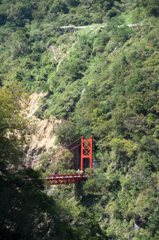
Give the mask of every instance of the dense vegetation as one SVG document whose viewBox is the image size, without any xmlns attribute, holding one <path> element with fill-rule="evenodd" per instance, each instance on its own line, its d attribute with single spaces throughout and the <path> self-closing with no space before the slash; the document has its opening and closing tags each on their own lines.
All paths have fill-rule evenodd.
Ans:
<svg viewBox="0 0 159 240">
<path fill-rule="evenodd" d="M 88 239 L 106 239 L 106 234 L 111 239 L 150 239 L 157 240 L 159 236 L 159 136 L 159 39 L 158 35 L 159 21 L 159 0 L 123 0 L 117 1 L 111 0 L 107 1 L 101 0 L 73 0 L 21 1 L 1 0 L 0 5 L 1 32 L 0 47 L 2 52 L 1 56 L 0 83 L 2 87 L 2 94 L 13 83 L 17 80 L 23 84 L 26 91 L 33 93 L 42 91 L 48 93 L 41 100 L 41 107 L 34 113 L 40 118 L 48 118 L 52 115 L 66 120 L 56 131 L 57 141 L 67 143 L 82 135 L 86 137 L 94 136 L 94 157 L 99 163 L 100 167 L 94 171 L 91 177 L 83 186 L 82 197 L 78 202 L 74 199 L 73 192 L 60 190 L 54 194 L 55 202 L 66 198 L 66 207 L 73 206 L 73 213 L 68 210 L 67 228 L 63 230 L 66 239 L 84 239 L 85 234 Z M 38 211 L 48 212 L 50 220 L 45 219 L 47 224 L 51 221 L 65 221 L 65 210 L 61 210 L 63 214 L 59 219 L 51 220 L 51 216 L 55 215 L 55 205 L 51 202 L 49 206 L 54 206 L 48 209 L 44 207 Z M 79 30 L 75 29 L 65 30 L 59 27 L 65 25 L 88 26 Z M 62 239 L 61 232 L 51 233 L 46 225 L 47 234 L 54 234 Z M 3 147 L 3 161 L 11 159 L 11 156 L 5 155 Z M 15 145 L 12 141 L 13 150 L 22 157 Z M 126 25 L 134 23 L 140 23 L 133 28 Z M 3 141 L 9 141 L 6 137 L 3 129 Z M 36 193 L 31 189 L 34 198 L 41 193 Z M 10 215 L 4 224 L 5 228 L 10 220 Z M 0 120 L 4 125 L 5 121 L 2 114 Z M 89 230 L 88 235 L 80 232 L 81 227 L 83 232 Z M 20 191 L 14 194 L 29 194 Z M 35 210 L 34 221 L 38 221 Z M 100 229 L 96 223 L 95 218 L 100 223 Z M 45 203 L 50 200 L 44 195 Z M 85 225 L 82 215 L 87 219 Z M 78 221 L 71 217 L 77 212 L 75 216 Z M 14 231 L 12 226 L 7 231 Z M 15 224 L 13 219 L 10 224 Z M 32 240 L 37 237 L 32 235 Z M 50 46 L 54 47 L 54 53 Z M 11 175 L 9 179 L 15 179 Z M 3 216 L 1 223 L 5 221 Z M 61 64 L 57 66 L 61 59 Z M 27 214 L 23 212 L 23 217 Z"/>
<path fill-rule="evenodd" d="M 42 181 L 40 171 L 29 169 L 19 169 L 15 166 L 19 166 L 23 161 L 24 155 L 23 148 L 27 142 L 26 133 L 28 134 L 33 130 L 33 126 L 29 124 L 28 120 L 22 116 L 22 113 L 26 107 L 25 103 L 27 99 L 27 94 L 24 94 L 20 84 L 16 82 L 0 90 L 0 108 L 1 112 L 0 119 L 0 239 L 4 240 L 15 239 L 58 239 L 102 239 L 105 235 L 100 228 L 98 223 L 95 219 L 93 214 L 83 206 L 80 206 L 74 198 L 66 201 L 65 195 L 59 195 L 58 191 L 55 192 L 53 197 L 49 197 L 46 193 L 48 190 L 48 186 Z"/>
</svg>

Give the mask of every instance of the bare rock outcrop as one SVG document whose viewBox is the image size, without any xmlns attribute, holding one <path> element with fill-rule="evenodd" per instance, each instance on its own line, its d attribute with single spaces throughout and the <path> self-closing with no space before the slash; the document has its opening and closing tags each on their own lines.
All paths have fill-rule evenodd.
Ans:
<svg viewBox="0 0 159 240">
<path fill-rule="evenodd" d="M 32 137 L 29 144 L 29 148 L 26 150 L 27 156 L 30 162 L 31 161 L 37 159 L 43 152 L 51 153 L 53 148 L 55 148 L 55 145 L 56 137 L 53 132 L 54 132 L 54 130 L 62 121 L 63 120 L 59 120 L 54 117 L 47 119 L 42 120 L 37 118 L 34 114 L 34 113 L 38 107 L 38 102 L 41 96 L 45 94 L 41 93 L 41 94 L 34 93 L 29 97 L 28 112 L 27 118 L 32 121 L 35 126 L 35 129 L 32 135 Z"/>
</svg>

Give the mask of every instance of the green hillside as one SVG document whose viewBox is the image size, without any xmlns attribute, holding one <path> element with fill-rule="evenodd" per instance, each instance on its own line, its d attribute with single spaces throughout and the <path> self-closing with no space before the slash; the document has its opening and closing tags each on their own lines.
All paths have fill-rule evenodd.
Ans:
<svg viewBox="0 0 159 240">
<path fill-rule="evenodd" d="M 46 94 L 40 101 L 41 105 L 34 114 L 42 120 L 53 116 L 66 120 L 56 129 L 57 143 L 66 144 L 82 136 L 86 138 L 94 136 L 94 160 L 98 161 L 99 165 L 87 182 L 83 186 L 83 197 L 75 203 L 73 193 L 60 190 L 55 199 L 67 199 L 67 206 L 73 202 L 74 211 L 79 210 L 78 220 L 86 210 L 90 225 L 93 229 L 92 221 L 96 223 L 96 232 L 90 231 L 87 239 L 114 239 L 155 240 L 159 239 L 159 124 L 159 31 L 159 0 L 107 0 L 60 0 L 32 1 L 0 0 L 0 46 L 1 54 L 0 79 L 1 91 L 9 88 L 16 81 L 22 84 L 23 91 L 31 93 L 45 92 Z M 71 225 L 72 237 L 66 235 L 66 239 L 84 239 L 79 233 L 79 227 Z M 64 26 L 72 26 L 72 25 L 85 28 L 60 28 Z"/>
</svg>

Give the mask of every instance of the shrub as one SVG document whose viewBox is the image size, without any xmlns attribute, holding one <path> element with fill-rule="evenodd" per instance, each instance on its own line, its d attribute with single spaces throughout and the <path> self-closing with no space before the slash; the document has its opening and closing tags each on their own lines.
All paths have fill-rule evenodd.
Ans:
<svg viewBox="0 0 159 240">
<path fill-rule="evenodd" d="M 77 130 L 76 126 L 73 122 L 69 122 L 68 121 L 64 122 L 59 125 L 58 126 L 55 130 L 56 131 L 54 131 L 57 137 L 59 142 L 63 144 L 65 143 L 68 144 L 72 141 L 77 139 L 80 135 L 79 130 Z"/>
</svg>

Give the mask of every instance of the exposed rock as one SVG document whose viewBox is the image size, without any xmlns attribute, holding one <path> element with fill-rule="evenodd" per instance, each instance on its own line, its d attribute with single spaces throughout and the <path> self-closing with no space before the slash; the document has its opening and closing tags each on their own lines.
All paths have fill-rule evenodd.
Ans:
<svg viewBox="0 0 159 240">
<path fill-rule="evenodd" d="M 54 147 L 55 147 L 55 143 L 56 137 L 53 133 L 54 129 L 56 128 L 58 124 L 62 122 L 61 120 L 58 120 L 54 118 L 54 119 L 37 120 L 36 125 L 36 130 L 34 135 L 33 133 L 32 139 L 30 143 L 30 147 L 28 153 L 30 152 L 33 157 L 33 153 L 35 154 L 34 150 L 36 150 L 36 155 L 38 155 L 44 152 L 51 152 Z"/>
<path fill-rule="evenodd" d="M 27 149 L 26 148 L 28 161 L 30 161 L 34 160 L 40 155 L 44 152 L 48 152 L 48 153 L 52 152 L 52 149 L 55 148 L 55 143 L 56 137 L 53 133 L 54 129 L 63 121 L 61 120 L 56 120 L 58 119 L 51 117 L 53 118 L 42 120 L 39 119 L 33 115 L 35 111 L 38 107 L 38 101 L 40 97 L 45 94 L 40 94 L 35 93 L 31 95 L 29 99 L 29 104 L 28 109 L 29 113 L 27 116 L 28 119 L 34 121 L 35 127 L 35 131 L 32 136 L 32 138 L 29 145 L 29 149 Z"/>
</svg>

